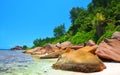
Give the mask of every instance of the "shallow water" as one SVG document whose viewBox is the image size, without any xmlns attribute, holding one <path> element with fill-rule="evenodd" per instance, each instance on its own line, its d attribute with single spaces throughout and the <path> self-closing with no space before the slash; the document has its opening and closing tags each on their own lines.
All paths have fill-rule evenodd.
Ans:
<svg viewBox="0 0 120 75">
<path fill-rule="evenodd" d="M 47 72 L 50 71 L 52 64 L 56 61 L 53 59 L 48 59 L 50 60 L 46 59 L 35 59 L 33 58 L 29 55 L 22 53 L 22 51 L 18 51 L 4 50 L 0 50 L 0 75 L 47 75 Z"/>
</svg>

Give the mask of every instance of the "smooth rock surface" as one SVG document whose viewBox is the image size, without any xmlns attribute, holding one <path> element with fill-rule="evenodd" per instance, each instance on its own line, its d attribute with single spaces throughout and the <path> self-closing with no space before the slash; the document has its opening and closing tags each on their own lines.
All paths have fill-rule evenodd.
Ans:
<svg viewBox="0 0 120 75">
<path fill-rule="evenodd" d="M 100 43 L 98 48 L 97 49 L 95 53 L 100 57 L 103 58 L 116 61 L 119 62 L 120 62 L 120 41 L 116 39 L 106 39 L 104 40 Z"/>
<path fill-rule="evenodd" d="M 55 64 L 54 63 L 52 67 L 55 69 L 59 69 L 72 71 L 85 72 L 95 72 L 100 71 L 106 68 L 105 66 L 99 58 L 95 55 L 89 52 L 79 50 L 75 51 L 73 50 L 71 50 L 65 53 L 60 56 Z"/>
<path fill-rule="evenodd" d="M 120 40 L 120 32 L 114 32 L 111 38 L 113 39 L 117 39 Z"/>
</svg>

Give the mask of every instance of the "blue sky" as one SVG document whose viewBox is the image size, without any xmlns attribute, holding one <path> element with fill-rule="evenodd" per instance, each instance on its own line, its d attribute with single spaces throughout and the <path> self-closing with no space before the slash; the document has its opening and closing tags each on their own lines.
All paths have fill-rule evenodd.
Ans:
<svg viewBox="0 0 120 75">
<path fill-rule="evenodd" d="M 15 46 L 16 45 L 20 45 L 20 46 L 24 45 L 28 45 L 29 47 L 33 46 L 33 41 L 37 38 L 53 37 L 53 29 L 57 26 L 64 23 L 65 25 L 67 31 L 71 24 L 70 20 L 69 16 L 70 17 L 69 11 L 70 11 L 72 7 L 78 7 L 76 6 L 87 8 L 88 3 L 92 2 L 90 1 L 92 0 L 0 0 L 0 48 L 10 48 Z"/>
</svg>

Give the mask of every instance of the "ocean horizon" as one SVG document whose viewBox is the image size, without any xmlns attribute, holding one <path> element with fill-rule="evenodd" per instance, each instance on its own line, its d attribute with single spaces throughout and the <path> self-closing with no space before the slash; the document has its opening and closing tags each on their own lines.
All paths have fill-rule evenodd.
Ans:
<svg viewBox="0 0 120 75">
<path fill-rule="evenodd" d="M 0 49 L 1 50 L 11 50 L 9 49 Z"/>
</svg>

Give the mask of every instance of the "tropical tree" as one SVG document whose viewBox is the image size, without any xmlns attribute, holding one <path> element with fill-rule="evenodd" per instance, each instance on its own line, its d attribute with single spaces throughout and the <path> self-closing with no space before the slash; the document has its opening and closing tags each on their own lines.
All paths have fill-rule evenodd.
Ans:
<svg viewBox="0 0 120 75">
<path fill-rule="evenodd" d="M 59 26 L 54 28 L 53 33 L 54 31 L 54 35 L 57 39 L 58 38 L 64 35 L 66 31 L 65 30 L 65 26 L 66 25 L 63 24 L 59 25 Z"/>
<path fill-rule="evenodd" d="M 23 45 L 22 49 L 23 48 L 25 50 L 28 48 L 27 45 Z"/>
<path fill-rule="evenodd" d="M 70 11 L 70 18 L 72 23 L 76 20 L 79 15 L 80 12 L 83 11 L 84 11 L 84 9 L 79 7 L 73 7 Z"/>
</svg>

